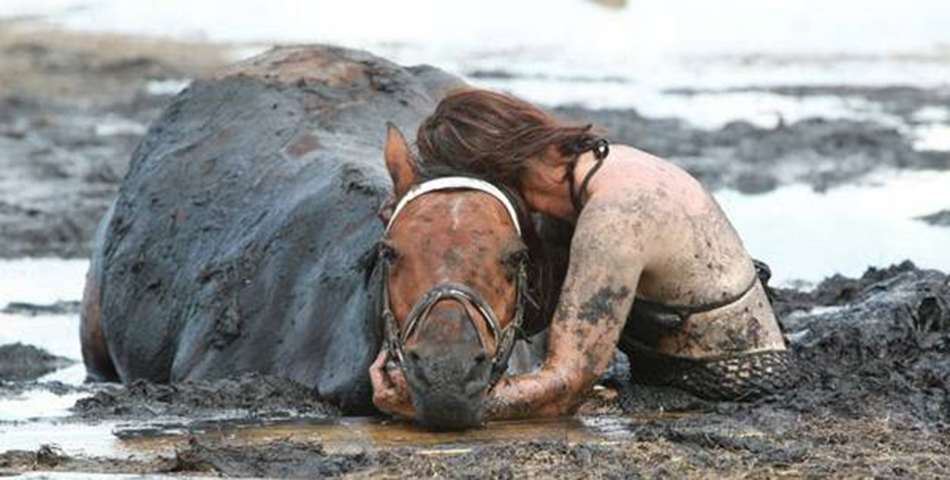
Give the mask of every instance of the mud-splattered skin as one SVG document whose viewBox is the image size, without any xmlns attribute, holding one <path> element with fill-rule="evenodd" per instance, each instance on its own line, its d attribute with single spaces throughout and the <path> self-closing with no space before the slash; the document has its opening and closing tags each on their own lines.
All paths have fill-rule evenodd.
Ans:
<svg viewBox="0 0 950 480">
<path fill-rule="evenodd" d="M 630 147 L 614 146 L 600 171 L 591 179 L 580 216 L 573 211 L 564 174 L 564 159 L 533 160 L 526 173 L 523 192 L 529 205 L 540 212 L 576 221 L 568 271 L 550 331 L 548 358 L 537 373 L 504 379 L 495 389 L 489 404 L 491 418 L 564 415 L 574 411 L 608 365 L 636 298 L 672 305 L 702 305 L 736 297 L 754 283 L 754 287 L 733 304 L 689 316 L 683 328 L 663 335 L 655 346 L 659 352 L 697 357 L 785 349 L 778 325 L 750 259 L 737 234 L 715 202 L 696 180 L 670 163 Z M 594 163 L 591 154 L 583 155 L 575 173 L 577 180 L 584 177 Z"/>
</svg>

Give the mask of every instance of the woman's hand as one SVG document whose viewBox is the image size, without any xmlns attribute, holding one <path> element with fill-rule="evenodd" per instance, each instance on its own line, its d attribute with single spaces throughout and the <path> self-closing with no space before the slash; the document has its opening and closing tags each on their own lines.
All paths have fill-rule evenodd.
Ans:
<svg viewBox="0 0 950 480">
<path fill-rule="evenodd" d="M 370 367 L 369 373 L 373 388 L 373 401 L 377 408 L 388 414 L 413 419 L 415 414 L 405 377 L 401 368 L 395 362 L 389 361 L 388 352 L 384 349 Z"/>
</svg>

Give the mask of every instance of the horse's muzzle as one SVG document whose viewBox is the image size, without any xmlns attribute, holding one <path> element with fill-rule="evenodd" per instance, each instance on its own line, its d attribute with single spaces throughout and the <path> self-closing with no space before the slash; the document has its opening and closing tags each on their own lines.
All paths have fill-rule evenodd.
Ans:
<svg viewBox="0 0 950 480">
<path fill-rule="evenodd" d="M 454 430 L 478 427 L 482 424 L 485 398 L 490 386 L 492 362 L 479 344 L 470 339 L 462 342 L 439 342 L 433 341 L 421 342 L 407 349 L 403 366 L 417 416 L 420 422 L 433 429 Z M 471 328 L 466 322 L 466 327 Z"/>
</svg>

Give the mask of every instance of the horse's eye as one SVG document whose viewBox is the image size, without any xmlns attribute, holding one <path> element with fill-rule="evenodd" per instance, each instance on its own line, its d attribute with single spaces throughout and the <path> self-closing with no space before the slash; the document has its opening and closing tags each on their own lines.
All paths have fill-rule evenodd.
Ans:
<svg viewBox="0 0 950 480">
<path fill-rule="evenodd" d="M 520 250 L 515 252 L 509 256 L 509 263 L 515 266 L 525 263 L 529 260 L 529 254 L 527 250 Z"/>
<path fill-rule="evenodd" d="M 504 257 L 502 262 L 509 274 L 513 276 L 513 275 L 521 265 L 526 263 L 529 259 L 528 250 L 518 250 Z"/>
<path fill-rule="evenodd" d="M 394 247 L 390 243 L 381 242 L 379 245 L 379 252 L 380 258 L 388 262 L 393 262 L 398 258 L 398 254 Z"/>
</svg>

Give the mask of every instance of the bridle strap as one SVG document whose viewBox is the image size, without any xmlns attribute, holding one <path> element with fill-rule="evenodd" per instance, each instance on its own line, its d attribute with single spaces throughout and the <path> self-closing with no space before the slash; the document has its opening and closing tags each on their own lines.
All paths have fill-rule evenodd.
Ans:
<svg viewBox="0 0 950 480">
<path fill-rule="evenodd" d="M 512 221 L 519 236 L 521 236 L 522 232 L 517 211 L 509 198 L 497 187 L 488 182 L 476 178 L 455 176 L 453 177 L 443 177 L 428 181 L 418 185 L 409 190 L 400 200 L 395 207 L 387 225 L 387 231 L 391 228 L 399 214 L 410 202 L 428 193 L 445 190 L 472 190 L 481 191 L 492 196 L 504 206 Z"/>
</svg>

